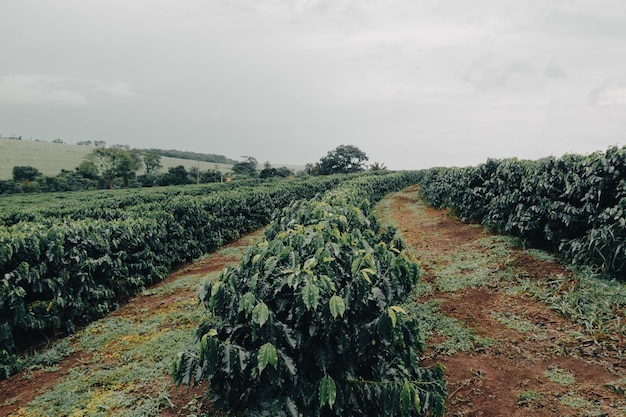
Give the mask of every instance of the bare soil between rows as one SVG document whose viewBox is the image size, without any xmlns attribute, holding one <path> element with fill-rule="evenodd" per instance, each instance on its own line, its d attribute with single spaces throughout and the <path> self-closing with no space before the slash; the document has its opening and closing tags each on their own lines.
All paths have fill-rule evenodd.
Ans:
<svg viewBox="0 0 626 417">
<path fill-rule="evenodd" d="M 625 397 L 610 390 L 606 384 L 626 377 L 626 365 L 615 351 L 607 351 L 600 346 L 574 339 L 571 332 L 583 330 L 558 314 L 544 304 L 523 296 L 510 296 L 503 291 L 507 288 L 471 287 L 465 290 L 452 293 L 435 292 L 431 297 L 443 300 L 442 309 L 446 315 L 458 319 L 481 336 L 493 339 L 497 342 L 478 351 L 458 352 L 448 356 L 426 351 L 428 359 L 423 365 L 444 364 L 448 393 L 446 416 L 517 416 L 521 417 L 544 416 L 624 416 L 615 407 L 616 403 L 624 407 Z M 451 217 L 447 211 L 426 208 L 427 223 L 410 209 L 418 201 L 408 194 L 397 194 L 391 203 L 391 215 L 406 242 L 413 247 L 418 255 L 429 259 L 428 265 L 437 265 L 439 256 L 444 256 L 466 244 L 485 236 L 487 232 L 481 227 L 465 224 Z M 539 261 L 520 251 L 514 251 L 515 258 L 512 262 L 515 272 L 536 280 L 546 280 L 559 274 L 566 276 L 571 273 L 557 263 Z M 507 315 L 523 316 L 541 329 L 540 334 L 521 333 L 505 326 L 493 318 L 492 313 Z M 589 402 L 595 410 L 593 414 L 566 406 L 558 400 L 568 393 L 573 393 Z M 568 370 L 577 381 L 571 386 L 564 386 L 551 381 L 543 374 L 547 369 L 558 369 Z M 436 271 L 423 267 L 422 281 L 434 281 Z M 541 395 L 531 401 L 525 401 L 524 392 L 534 392 Z"/>
</svg>

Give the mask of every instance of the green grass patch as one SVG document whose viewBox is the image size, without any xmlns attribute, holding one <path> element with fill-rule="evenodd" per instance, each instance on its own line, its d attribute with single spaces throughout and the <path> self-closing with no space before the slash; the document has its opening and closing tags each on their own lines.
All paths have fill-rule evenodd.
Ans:
<svg viewBox="0 0 626 417">
<path fill-rule="evenodd" d="M 518 402 L 517 400 L 518 405 L 528 405 L 533 402 L 539 400 L 540 400 L 544 397 L 541 394 L 535 391 L 531 390 L 525 390 L 523 393 L 518 396 Z"/>
<path fill-rule="evenodd" d="M 495 340 L 477 335 L 473 329 L 468 328 L 460 321 L 454 318 L 447 316 L 440 311 L 441 300 L 435 299 L 431 299 L 425 302 L 419 302 L 416 298 L 412 298 L 405 307 L 409 311 L 419 319 L 422 336 L 425 340 L 431 339 L 435 336 L 439 336 L 442 341 L 432 346 L 436 355 L 451 355 L 460 351 L 464 352 L 488 347 L 494 344 Z"/>
<path fill-rule="evenodd" d="M 544 371 L 544 376 L 553 382 L 566 387 L 572 385 L 576 382 L 573 374 L 567 370 L 556 367 L 550 367 Z"/>
<path fill-rule="evenodd" d="M 587 409 L 594 408 L 594 404 L 581 396 L 574 392 L 569 392 L 559 398 L 559 402 L 564 405 L 574 409 Z"/>
<path fill-rule="evenodd" d="M 507 327 L 522 333 L 537 332 L 537 333 L 544 331 L 539 327 L 525 319 L 516 315 L 508 313 L 494 312 L 490 315 L 496 320 Z"/>
<path fill-rule="evenodd" d="M 204 320 L 207 313 L 203 306 L 199 305 L 196 298 L 182 297 L 165 304 L 159 304 L 135 314 L 110 316 L 93 323 L 72 337 L 57 342 L 52 348 L 32 356 L 29 361 L 34 367 L 52 366 L 75 350 L 85 351 L 84 360 L 77 366 L 69 371 L 69 375 L 44 394 L 37 396 L 26 406 L 18 410 L 15 415 L 21 417 L 40 417 L 54 415 L 78 417 L 85 416 L 158 416 L 166 408 L 170 408 L 169 387 L 173 384 L 169 372 L 178 352 L 195 349 L 197 342 L 194 329 Z M 196 291 L 204 280 L 216 280 L 220 271 L 203 276 L 195 275 L 184 276 L 145 291 L 144 296 L 157 298 L 187 290 Z M 198 404 L 189 403 L 186 407 L 189 415 L 195 415 Z M 229 253 L 242 253 L 245 248 L 229 248 Z"/>
</svg>

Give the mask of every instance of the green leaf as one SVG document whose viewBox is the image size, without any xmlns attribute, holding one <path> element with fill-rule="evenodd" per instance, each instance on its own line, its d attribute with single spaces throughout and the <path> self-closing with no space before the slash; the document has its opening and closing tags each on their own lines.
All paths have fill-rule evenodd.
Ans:
<svg viewBox="0 0 626 417">
<path fill-rule="evenodd" d="M 267 365 L 271 365 L 276 369 L 278 358 L 277 352 L 274 346 L 269 342 L 261 346 L 257 355 L 259 373 L 260 375 L 267 366 Z"/>
<path fill-rule="evenodd" d="M 387 344 L 391 343 L 393 336 L 393 325 L 391 317 L 387 314 L 383 313 L 378 320 L 377 327 L 377 331 L 383 343 Z"/>
<path fill-rule="evenodd" d="M 252 320 L 256 323 L 261 327 L 266 323 L 269 318 L 269 310 L 266 304 L 261 300 L 254 308 L 252 311 Z"/>
<path fill-rule="evenodd" d="M 387 313 L 388 311 L 389 319 L 390 317 L 392 327 L 395 328 L 397 321 L 397 317 L 393 309 L 392 308 L 388 308 Z"/>
<path fill-rule="evenodd" d="M 320 381 L 318 391 L 318 396 L 320 404 L 320 410 L 327 403 L 331 409 L 335 402 L 337 393 L 336 392 L 336 384 L 334 380 L 329 375 L 325 375 Z"/>
<path fill-rule="evenodd" d="M 256 298 L 253 293 L 249 292 L 247 292 L 242 296 L 240 301 L 239 304 L 239 312 L 244 311 L 245 311 L 246 315 L 250 314 L 253 310 L 255 306 L 256 300 Z"/>
<path fill-rule="evenodd" d="M 317 265 L 317 259 L 316 259 L 313 257 L 306 260 L 303 267 L 303 270 L 309 270 L 312 268 Z"/>
<path fill-rule="evenodd" d="M 400 407 L 402 416 L 407 416 L 411 414 L 412 408 L 419 413 L 421 404 L 420 405 L 420 400 L 414 385 L 409 381 L 405 379 L 403 386 L 400 397 Z"/>
<path fill-rule="evenodd" d="M 360 270 L 361 262 L 362 264 L 363 258 L 361 257 L 357 257 L 352 261 L 351 268 L 351 273 L 353 277 L 356 277 L 358 274 Z"/>
<path fill-rule="evenodd" d="M 346 307 L 343 299 L 337 295 L 333 295 L 330 299 L 329 304 L 330 312 L 334 319 L 336 319 L 338 315 L 339 316 L 343 317 Z"/>
<path fill-rule="evenodd" d="M 407 314 L 406 310 L 399 306 L 395 305 L 390 307 L 388 307 L 392 310 L 397 313 Z"/>
<path fill-rule="evenodd" d="M 375 275 L 376 273 L 373 269 L 369 268 L 365 268 L 360 271 L 363 276 L 367 282 L 371 283 L 370 275 Z"/>
<path fill-rule="evenodd" d="M 312 309 L 316 309 L 319 303 L 320 291 L 318 287 L 309 281 L 304 287 L 302 293 L 302 298 L 304 303 L 308 310 Z"/>
</svg>

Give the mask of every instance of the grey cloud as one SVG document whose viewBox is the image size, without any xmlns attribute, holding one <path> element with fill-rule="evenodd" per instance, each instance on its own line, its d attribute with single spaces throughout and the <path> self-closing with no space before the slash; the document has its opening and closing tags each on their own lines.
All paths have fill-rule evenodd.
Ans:
<svg viewBox="0 0 626 417">
<path fill-rule="evenodd" d="M 590 105 L 599 107 L 608 106 L 626 106 L 626 74 L 619 77 L 610 77 L 604 82 L 591 90 L 587 97 L 587 101 Z"/>
<path fill-rule="evenodd" d="M 542 30 L 548 33 L 562 36 L 583 37 L 618 38 L 626 38 L 626 10 L 621 10 L 623 12 L 609 15 L 600 15 L 576 13 L 560 12 L 555 11 L 548 14 L 541 23 Z M 602 7 L 598 4 L 597 9 L 602 11 Z"/>
<path fill-rule="evenodd" d="M 23 75 L 9 75 L 0 77 L 0 104 L 48 104 L 76 106 L 85 104 L 87 101 L 83 94 L 73 88 L 71 80 L 61 77 L 37 74 L 25 74 Z"/>
<path fill-rule="evenodd" d="M 116 97 L 125 97 L 134 95 L 129 84 L 121 81 L 108 82 L 76 77 L 67 77 L 43 74 L 20 74 L 0 76 L 0 104 L 8 105 L 13 104 L 36 104 L 43 105 L 48 104 L 72 106 L 80 106 L 91 102 L 89 97 L 95 91 Z"/>
</svg>

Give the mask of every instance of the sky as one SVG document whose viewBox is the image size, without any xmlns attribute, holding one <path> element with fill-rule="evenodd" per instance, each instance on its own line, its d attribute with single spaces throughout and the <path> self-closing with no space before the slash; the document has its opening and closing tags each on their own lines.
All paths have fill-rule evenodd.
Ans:
<svg viewBox="0 0 626 417">
<path fill-rule="evenodd" d="M 436 166 L 463 166 L 480 164 L 489 158 L 535 159 L 567 153 L 588 153 L 626 144 L 626 0 L 105 0 L 0 0 L 0 135 L 69 143 L 98 140 L 140 148 L 174 149 L 224 155 L 237 160 L 250 155 L 262 163 L 302 165 L 315 162 L 340 145 L 355 145 L 367 154 L 370 163 L 379 162 L 391 169 L 418 169 Z"/>
</svg>

